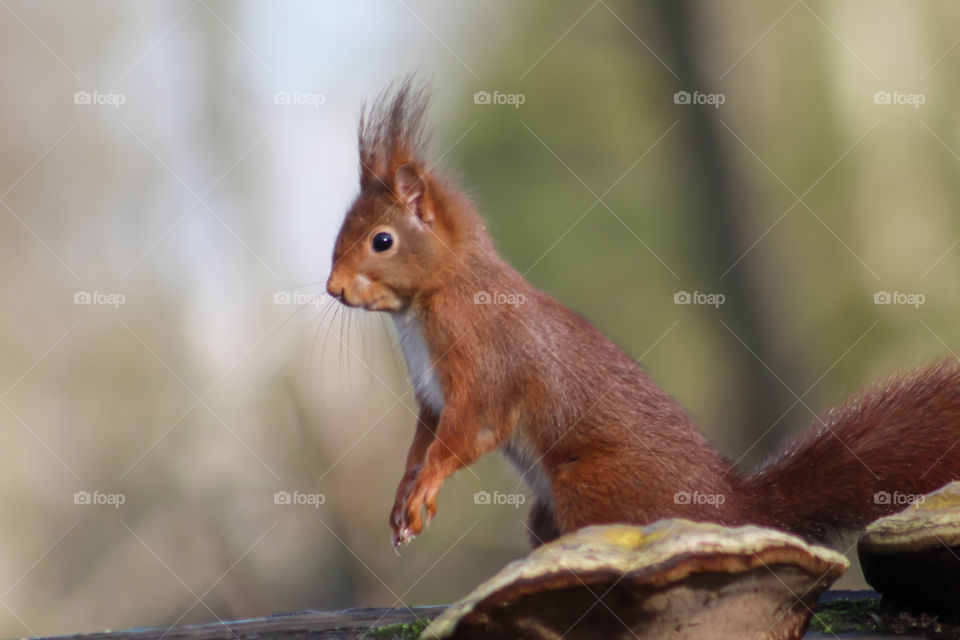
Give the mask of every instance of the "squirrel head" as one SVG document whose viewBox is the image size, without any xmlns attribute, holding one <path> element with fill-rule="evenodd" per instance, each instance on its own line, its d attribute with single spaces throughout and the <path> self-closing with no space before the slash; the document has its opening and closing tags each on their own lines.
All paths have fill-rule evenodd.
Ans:
<svg viewBox="0 0 960 640">
<path fill-rule="evenodd" d="M 468 201 L 431 171 L 424 160 L 425 146 L 424 121 L 430 97 L 425 84 L 409 77 L 387 89 L 370 108 L 362 112 L 359 129 L 360 193 L 348 211 L 335 244 L 331 274 L 327 283 L 327 292 L 346 305 L 379 311 L 399 311 L 407 308 L 414 299 L 442 285 L 446 266 L 455 261 L 458 250 L 477 223 Z"/>
</svg>

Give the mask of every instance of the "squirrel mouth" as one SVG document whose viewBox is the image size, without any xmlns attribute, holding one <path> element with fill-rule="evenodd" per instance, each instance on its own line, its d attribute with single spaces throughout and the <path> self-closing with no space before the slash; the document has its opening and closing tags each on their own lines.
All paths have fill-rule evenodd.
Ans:
<svg viewBox="0 0 960 640">
<path fill-rule="evenodd" d="M 341 304 L 346 306 L 351 307 L 357 306 L 350 303 L 346 297 L 345 293 L 341 293 L 340 295 L 333 295 L 332 297 Z"/>
<path fill-rule="evenodd" d="M 368 311 L 390 311 L 395 309 L 389 303 L 389 296 L 381 295 L 368 301 L 351 301 L 347 296 L 345 292 L 338 295 L 333 296 L 335 300 L 347 307 L 354 308 L 361 308 Z"/>
<path fill-rule="evenodd" d="M 385 306 L 381 306 L 381 302 L 384 300 L 385 296 L 379 296 L 363 305 L 362 305 L 365 310 L 370 311 L 386 311 L 390 309 Z"/>
</svg>

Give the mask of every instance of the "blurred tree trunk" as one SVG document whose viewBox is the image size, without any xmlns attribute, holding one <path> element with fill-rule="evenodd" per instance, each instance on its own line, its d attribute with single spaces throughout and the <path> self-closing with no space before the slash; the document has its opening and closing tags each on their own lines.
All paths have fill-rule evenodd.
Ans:
<svg viewBox="0 0 960 640">
<path fill-rule="evenodd" d="M 733 352 L 741 355 L 738 361 L 718 363 L 713 372 L 716 377 L 734 375 L 738 383 L 739 395 L 731 399 L 746 422 L 736 436 L 743 448 L 734 455 L 739 455 L 776 422 L 795 399 L 767 368 L 792 387 L 795 375 L 789 366 L 779 361 L 771 347 L 773 333 L 760 312 L 762 293 L 746 264 L 741 262 L 717 283 L 727 294 L 727 302 L 720 310 L 724 321 L 755 354 L 737 344 Z M 737 218 L 744 209 L 736 194 L 744 193 L 721 138 L 721 128 L 718 108 L 694 107 L 685 111 L 685 143 L 690 147 L 687 153 L 696 172 L 692 177 L 691 192 L 699 195 L 699 239 L 704 271 L 719 277 L 744 254 L 748 246 Z M 680 77 L 678 90 L 712 92 L 702 62 L 706 54 L 697 36 L 696 11 L 689 0 L 662 0 L 657 6 L 665 32 L 662 44 L 672 67 Z M 778 443 L 786 431 L 786 420 L 780 422 L 745 459 L 752 460 Z"/>
</svg>

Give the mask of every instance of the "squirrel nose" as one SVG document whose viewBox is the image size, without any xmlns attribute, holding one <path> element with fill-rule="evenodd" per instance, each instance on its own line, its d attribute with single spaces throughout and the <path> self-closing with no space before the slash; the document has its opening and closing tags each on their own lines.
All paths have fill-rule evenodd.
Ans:
<svg viewBox="0 0 960 640">
<path fill-rule="evenodd" d="M 343 299 L 345 288 L 338 280 L 334 274 L 331 275 L 327 283 L 327 292 L 333 297 L 339 299 Z"/>
</svg>

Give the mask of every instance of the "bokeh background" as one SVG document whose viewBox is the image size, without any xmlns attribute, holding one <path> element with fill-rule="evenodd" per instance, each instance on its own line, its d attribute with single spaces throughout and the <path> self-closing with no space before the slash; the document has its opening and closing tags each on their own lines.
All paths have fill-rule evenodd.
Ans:
<svg viewBox="0 0 960 640">
<path fill-rule="evenodd" d="M 434 82 L 434 149 L 474 195 L 502 252 L 529 280 L 592 319 L 688 407 L 701 427 L 726 454 L 748 467 L 866 381 L 953 352 L 960 344 L 960 178 L 960 5 L 946 1 L 765 2 L 434 2 L 395 0 L 353 2 L 100 1 L 73 3 L 0 0 L 0 306 L 0 505 L 0 635 L 10 637 L 225 619 L 296 609 L 447 603 L 526 550 L 522 507 L 474 504 L 475 491 L 518 492 L 518 476 L 496 455 L 446 482 L 432 529 L 396 557 L 385 524 L 416 410 L 386 319 L 340 309 L 323 295 L 333 238 L 357 187 L 355 129 L 360 106 L 392 80 L 416 70 Z M 723 295 L 723 305 L 674 304 L 680 292 Z M 879 292 L 890 292 L 893 304 L 874 304 Z M 277 491 L 302 504 L 276 504 Z M 862 584 L 856 569 L 841 584 Z"/>
</svg>

